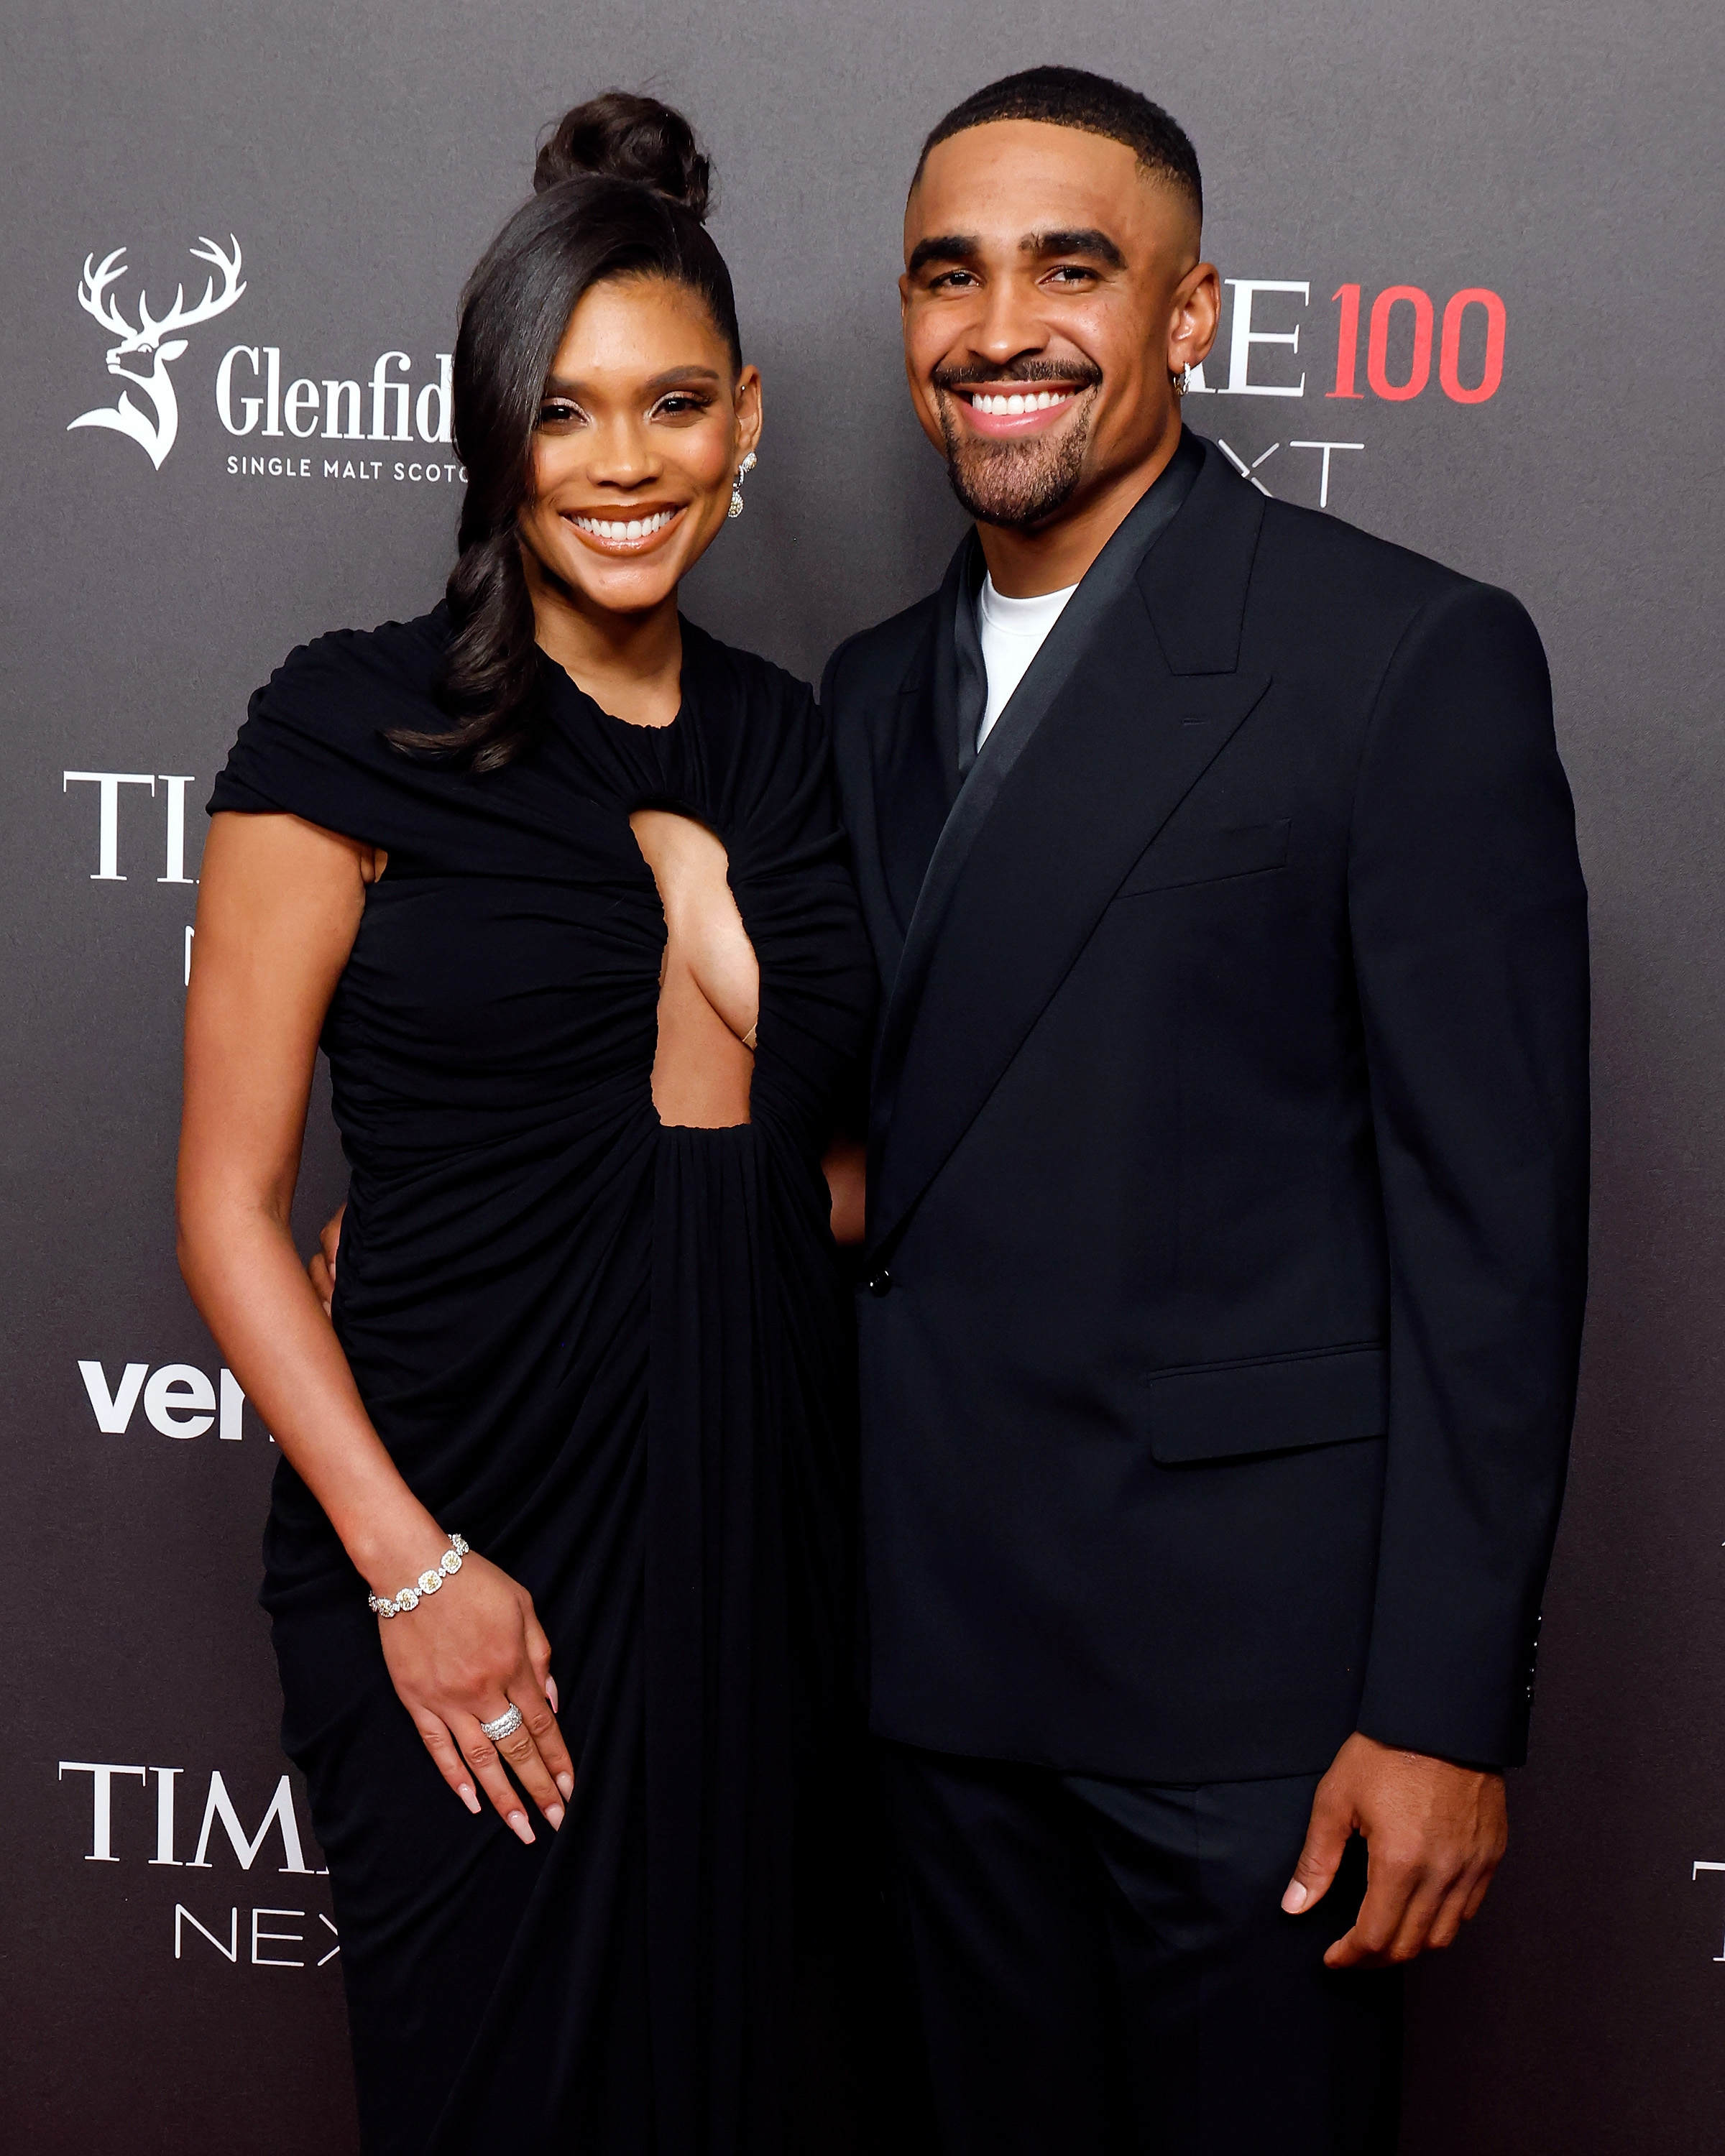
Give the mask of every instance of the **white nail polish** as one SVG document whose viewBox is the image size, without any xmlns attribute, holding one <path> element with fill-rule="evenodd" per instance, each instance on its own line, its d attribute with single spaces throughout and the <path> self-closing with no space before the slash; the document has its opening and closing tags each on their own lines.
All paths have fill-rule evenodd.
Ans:
<svg viewBox="0 0 1725 2156">
<path fill-rule="evenodd" d="M 525 1844 L 531 1845 L 535 1839 L 532 1830 L 524 1814 L 518 1811 L 508 1815 L 508 1824 Z"/>
<path fill-rule="evenodd" d="M 554 1830 L 561 1828 L 565 1815 L 562 1804 L 554 1804 L 547 1809 L 546 1815 Z"/>
</svg>

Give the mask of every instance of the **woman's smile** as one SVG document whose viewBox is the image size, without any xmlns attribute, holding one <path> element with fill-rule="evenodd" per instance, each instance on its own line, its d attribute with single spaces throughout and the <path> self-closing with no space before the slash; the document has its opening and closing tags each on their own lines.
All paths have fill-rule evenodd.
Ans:
<svg viewBox="0 0 1725 2156">
<path fill-rule="evenodd" d="M 607 511 L 562 511 L 562 519 L 589 548 L 608 556 L 638 556 L 655 550 L 682 521 L 685 504 L 633 508 L 626 516 Z"/>
</svg>

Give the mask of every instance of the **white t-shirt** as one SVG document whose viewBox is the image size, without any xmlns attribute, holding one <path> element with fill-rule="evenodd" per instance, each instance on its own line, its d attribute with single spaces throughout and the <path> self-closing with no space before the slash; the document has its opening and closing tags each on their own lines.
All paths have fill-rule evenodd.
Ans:
<svg viewBox="0 0 1725 2156">
<path fill-rule="evenodd" d="M 977 742 L 980 748 L 1077 586 L 1025 598 L 1004 598 L 993 587 L 991 576 L 985 576 L 979 598 L 978 632 L 987 681 L 987 700 Z"/>
</svg>

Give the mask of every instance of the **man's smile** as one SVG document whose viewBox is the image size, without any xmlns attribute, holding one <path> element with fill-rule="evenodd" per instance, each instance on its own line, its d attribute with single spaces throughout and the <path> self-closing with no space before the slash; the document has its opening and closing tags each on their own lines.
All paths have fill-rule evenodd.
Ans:
<svg viewBox="0 0 1725 2156">
<path fill-rule="evenodd" d="M 963 409 L 975 434 L 989 439 L 1023 438 L 1046 432 L 1073 404 L 1082 393 L 1078 386 L 1057 384 L 1054 387 L 1004 383 L 948 389 L 944 393 Z"/>
</svg>

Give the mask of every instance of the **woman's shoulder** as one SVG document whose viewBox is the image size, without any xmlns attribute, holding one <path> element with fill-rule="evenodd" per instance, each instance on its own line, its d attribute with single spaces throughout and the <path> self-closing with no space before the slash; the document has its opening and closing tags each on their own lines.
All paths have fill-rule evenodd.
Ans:
<svg viewBox="0 0 1725 2156">
<path fill-rule="evenodd" d="M 432 700 L 435 677 L 450 639 L 447 608 L 441 603 L 430 613 L 408 621 L 389 620 L 368 630 L 332 630 L 293 649 L 258 694 L 264 707 L 338 723 L 344 715 L 373 714 L 378 701 L 422 703 Z"/>
<path fill-rule="evenodd" d="M 254 694 L 209 804 L 211 810 L 283 810 L 383 844 L 386 823 L 392 829 L 402 796 L 424 793 L 424 777 L 390 737 L 398 730 L 437 731 L 445 723 L 437 708 L 433 685 L 449 634 L 446 611 L 442 607 L 415 620 L 388 622 L 369 631 L 337 630 L 295 648 Z"/>
<path fill-rule="evenodd" d="M 692 674 L 693 703 L 704 706 L 711 718 L 732 722 L 740 736 L 762 747 L 769 740 L 781 750 L 798 742 L 806 744 L 806 754 L 818 754 L 824 737 L 812 686 L 760 653 L 725 643 L 685 619 L 683 624 L 685 675 Z"/>
</svg>

